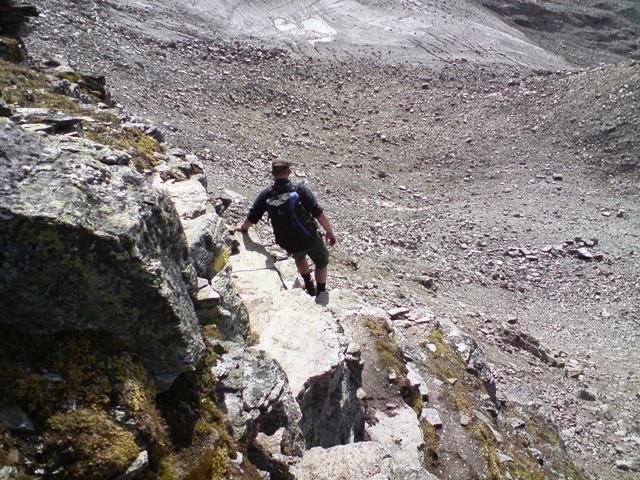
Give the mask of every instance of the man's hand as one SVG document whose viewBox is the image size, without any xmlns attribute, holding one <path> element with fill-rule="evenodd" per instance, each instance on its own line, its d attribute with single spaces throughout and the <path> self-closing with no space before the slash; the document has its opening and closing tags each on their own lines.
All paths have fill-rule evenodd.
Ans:
<svg viewBox="0 0 640 480">
<path fill-rule="evenodd" d="M 326 232 L 326 237 L 327 241 L 331 246 L 335 245 L 337 240 L 336 239 L 333 233 L 334 232 L 328 231 L 330 232 Z"/>
<path fill-rule="evenodd" d="M 238 232 L 236 231 L 244 232 L 244 233 L 248 232 L 249 226 L 245 225 L 248 223 L 245 219 L 245 221 L 239 223 L 235 225 L 234 230 L 234 231 Z"/>
</svg>

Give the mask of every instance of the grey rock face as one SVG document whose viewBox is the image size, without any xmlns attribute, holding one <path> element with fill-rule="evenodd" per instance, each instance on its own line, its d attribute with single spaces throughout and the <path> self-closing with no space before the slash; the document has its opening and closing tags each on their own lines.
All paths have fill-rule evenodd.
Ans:
<svg viewBox="0 0 640 480">
<path fill-rule="evenodd" d="M 216 378 L 217 397 L 232 427 L 232 434 L 237 441 L 245 443 L 254 439 L 260 431 L 270 436 L 280 429 L 284 428 L 280 446 L 281 452 L 300 456 L 304 448 L 304 439 L 298 426 L 301 416 L 300 408 L 291 393 L 286 375 L 280 365 L 264 352 L 253 348 L 248 349 L 242 345 L 230 342 L 226 342 L 219 344 L 227 351 L 218 358 L 218 362 L 212 371 Z"/>
<path fill-rule="evenodd" d="M 438 480 L 438 477 L 432 474 L 423 468 L 414 467 L 406 466 L 400 466 L 393 469 L 392 476 L 391 478 L 394 480 Z"/>
<path fill-rule="evenodd" d="M 196 269 L 198 276 L 209 279 L 213 278 L 217 272 L 214 265 L 215 259 L 222 253 L 224 248 L 231 248 L 232 244 L 231 238 L 227 231 L 227 227 L 221 217 L 214 213 L 208 213 L 192 219 L 183 220 L 183 224 L 189 247 L 189 256 Z"/>
<path fill-rule="evenodd" d="M 326 447 L 353 441 L 355 436 L 359 436 L 364 423 L 361 405 L 355 394 L 362 384 L 362 366 L 358 359 L 346 357 L 333 367 L 322 375 L 315 378 L 310 378 L 305 388 L 299 393 L 297 398 L 303 414 L 301 425 L 308 446 L 320 445 Z"/>
<path fill-rule="evenodd" d="M 0 426 L 12 431 L 30 433 L 35 431 L 35 427 L 32 421 L 21 408 L 14 406 L 0 406 Z"/>
<path fill-rule="evenodd" d="M 331 479 L 336 480 L 387 480 L 392 478 L 394 463 L 388 451 L 382 446 L 373 442 L 361 442 L 346 445 L 336 446 L 328 449 L 316 448 L 306 451 L 301 462 L 291 469 L 294 479 L 299 480 Z"/>
<path fill-rule="evenodd" d="M 422 467 L 398 465 L 389 452 L 384 446 L 374 442 L 359 442 L 346 445 L 336 446 L 328 449 L 314 448 L 305 452 L 301 461 L 290 469 L 292 477 L 296 480 L 318 480 L 322 479 L 341 480 L 439 480 Z"/>
<path fill-rule="evenodd" d="M 42 108 L 18 108 L 15 115 L 20 121 L 20 123 L 35 124 L 46 124 L 52 126 L 52 132 L 57 133 L 63 133 L 71 131 L 76 127 L 80 126 L 82 120 L 80 117 L 69 115 L 54 109 Z"/>
<path fill-rule="evenodd" d="M 422 466 L 423 458 L 424 440 L 415 411 L 407 405 L 402 405 L 388 413 L 384 412 L 376 412 L 376 423 L 365 428 L 371 440 L 384 446 L 391 454 L 398 465 L 410 466 L 418 468 Z"/>
<path fill-rule="evenodd" d="M 106 331 L 142 355 L 162 390 L 180 373 L 194 367 L 204 349 L 196 315 L 182 276 L 189 266 L 186 241 L 178 216 L 171 202 L 132 168 L 121 166 L 107 166 L 93 157 L 94 151 L 81 142 L 63 137 L 42 138 L 24 131 L 10 122 L 0 119 L 0 272 L 0 322 L 15 325 L 35 334 L 44 334 L 65 329 Z"/>
<path fill-rule="evenodd" d="M 0 480 L 16 480 L 18 477 L 18 472 L 16 468 L 17 467 L 9 466 L 3 466 L 0 470 Z"/>
<path fill-rule="evenodd" d="M 247 337 L 249 330 L 249 315 L 246 307 L 242 300 L 231 284 L 230 278 L 229 269 L 225 269 L 212 279 L 211 285 L 221 298 L 220 303 L 210 315 L 211 323 L 215 324 L 225 339 L 241 342 Z"/>
<path fill-rule="evenodd" d="M 170 182 L 164 185 L 165 191 L 175 204 L 175 208 L 183 219 L 194 219 L 208 212 L 209 205 L 207 191 L 203 185 L 195 179 L 191 179 L 183 181 L 175 182 Z"/>
</svg>

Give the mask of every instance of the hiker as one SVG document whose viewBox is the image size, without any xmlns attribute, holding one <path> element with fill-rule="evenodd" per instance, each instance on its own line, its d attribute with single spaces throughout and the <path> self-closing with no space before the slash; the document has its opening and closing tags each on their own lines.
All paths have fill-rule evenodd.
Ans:
<svg viewBox="0 0 640 480">
<path fill-rule="evenodd" d="M 331 245 L 337 243 L 328 218 L 312 193 L 303 183 L 297 184 L 290 181 L 291 165 L 288 161 L 278 160 L 272 162 L 272 173 L 275 183 L 261 192 L 251 207 L 245 221 L 236 225 L 236 230 L 247 232 L 250 227 L 261 219 L 264 213 L 268 212 L 277 244 L 286 250 L 294 259 L 298 270 L 304 280 L 305 289 L 309 295 L 316 296 L 326 291 L 327 268 L 329 261 L 329 252 L 318 230 L 316 219 L 324 229 L 327 241 Z M 317 288 L 312 279 L 307 256 L 314 262 Z"/>
</svg>

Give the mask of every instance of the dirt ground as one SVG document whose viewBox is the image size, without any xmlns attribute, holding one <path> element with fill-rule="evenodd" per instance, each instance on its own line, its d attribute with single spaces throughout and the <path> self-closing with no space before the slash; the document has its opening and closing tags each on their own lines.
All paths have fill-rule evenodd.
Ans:
<svg viewBox="0 0 640 480">
<path fill-rule="evenodd" d="M 352 289 L 374 306 L 424 307 L 452 320 L 475 336 L 488 355 L 502 397 L 533 406 L 556 423 L 570 452 L 597 477 L 633 479 L 638 473 L 616 467 L 616 461 L 640 461 L 640 105 L 639 22 L 638 2 L 511 2 L 510 10 L 491 1 L 262 2 L 239 3 L 204 0 L 184 4 L 153 2 L 39 0 L 42 13 L 26 41 L 35 60 L 49 59 L 106 75 L 117 99 L 131 111 L 158 124 L 173 144 L 196 151 L 205 163 L 210 184 L 222 195 L 235 199 L 230 219 L 240 219 L 254 196 L 267 183 L 270 160 L 285 157 L 295 162 L 294 175 L 316 192 L 332 221 L 337 235 L 329 286 Z M 535 336 L 565 367 L 552 367 L 506 341 L 501 326 Z M 581 400 L 580 390 L 591 392 L 593 400 Z"/>
</svg>

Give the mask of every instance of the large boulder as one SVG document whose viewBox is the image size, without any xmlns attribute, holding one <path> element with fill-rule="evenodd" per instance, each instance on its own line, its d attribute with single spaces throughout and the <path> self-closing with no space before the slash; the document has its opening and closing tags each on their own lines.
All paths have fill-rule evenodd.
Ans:
<svg viewBox="0 0 640 480">
<path fill-rule="evenodd" d="M 208 195 L 205 187 L 196 179 L 191 179 L 178 182 L 169 181 L 164 186 L 165 191 L 175 204 L 175 208 L 183 219 L 193 219 L 202 215 L 212 208 L 208 200 Z"/>
<path fill-rule="evenodd" d="M 185 236 L 173 204 L 141 175 L 128 166 L 108 166 L 98 160 L 97 146 L 65 137 L 44 137 L 26 132 L 8 120 L 0 119 L 0 287 L 0 323 L 18 326 L 34 334 L 45 334 L 62 330 L 103 330 L 143 356 L 150 371 L 163 389 L 179 374 L 194 367 L 204 349 L 197 318 L 182 275 L 190 266 Z"/>
</svg>

